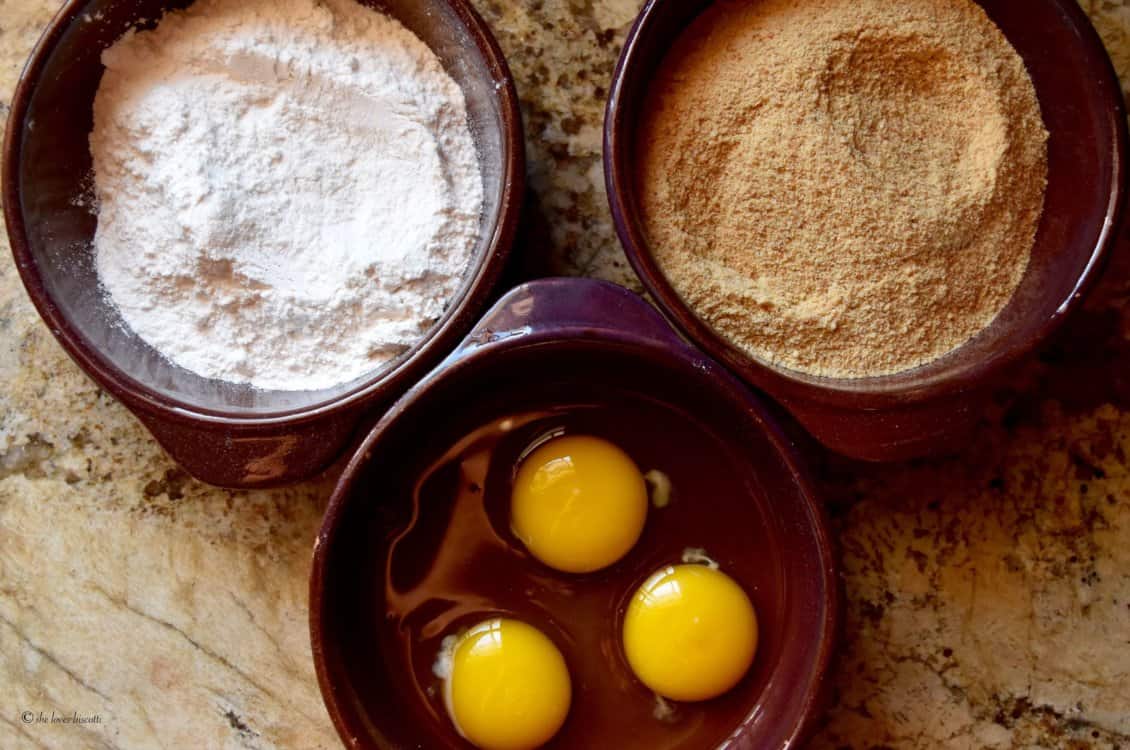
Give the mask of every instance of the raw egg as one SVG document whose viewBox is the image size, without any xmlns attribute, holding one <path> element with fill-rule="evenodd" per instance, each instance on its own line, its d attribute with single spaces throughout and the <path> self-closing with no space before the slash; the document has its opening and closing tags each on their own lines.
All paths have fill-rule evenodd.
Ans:
<svg viewBox="0 0 1130 750">
<path fill-rule="evenodd" d="M 638 467 L 624 451 L 608 441 L 591 436 L 569 435 L 552 439 L 536 448 L 522 461 L 515 477 L 511 505 L 512 530 L 534 557 L 552 568 L 569 573 L 587 573 L 609 566 L 623 557 L 639 539 L 645 523 L 649 503 L 646 483 Z"/>
<path fill-rule="evenodd" d="M 752 664 L 758 641 L 758 627 L 754 607 L 744 590 L 725 573 L 704 565 L 684 564 L 666 567 L 652 574 L 638 589 L 628 605 L 622 628 L 623 648 L 630 666 L 640 681 L 660 696 L 678 701 L 703 701 L 725 693 L 738 683 Z"/>
<path fill-rule="evenodd" d="M 549 741 L 564 723 L 571 704 L 571 680 L 565 660 L 557 646 L 540 630 L 522 621 L 506 618 L 494 618 L 480 623 L 461 635 L 447 642 L 435 669 L 444 680 L 444 699 L 450 718 L 460 734 L 477 747 L 486 750 L 531 750 Z"/>
</svg>

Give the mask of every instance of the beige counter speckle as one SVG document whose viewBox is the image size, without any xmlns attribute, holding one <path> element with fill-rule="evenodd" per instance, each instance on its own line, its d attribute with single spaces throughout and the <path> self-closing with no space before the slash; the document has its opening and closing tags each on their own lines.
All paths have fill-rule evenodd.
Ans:
<svg viewBox="0 0 1130 750">
<path fill-rule="evenodd" d="M 176 469 L 132 417 L 85 378 L 60 350 L 27 301 L 4 243 L 0 257 L 0 447 L 0 748 L 337 748 L 314 680 L 306 629 L 306 587 L 311 547 L 331 478 L 278 492 L 230 492 L 203 487 Z M 1060 344 L 1024 375 L 1017 404 L 992 416 L 966 455 L 948 460 L 878 468 L 831 460 L 824 466 L 844 563 L 847 599 L 844 652 L 835 679 L 835 704 L 814 746 L 826 750 L 897 748 L 1130 748 L 1130 325 L 1121 311 L 1130 292 L 1125 262 L 1117 264 L 1097 298 Z M 553 250 L 535 269 L 590 274 L 632 283 L 607 215 L 600 162 L 600 123 L 612 65 L 638 0 L 480 0 L 479 7 L 495 28 L 518 79 L 528 134 L 532 194 L 526 250 Z M 26 53 L 58 4 L 55 0 L 0 0 L 0 107 L 4 110 Z M 1116 2 L 1087 3 L 1123 72 L 1130 72 L 1130 9 Z M 34 723 L 53 712 L 101 719 L 83 726 Z"/>
</svg>

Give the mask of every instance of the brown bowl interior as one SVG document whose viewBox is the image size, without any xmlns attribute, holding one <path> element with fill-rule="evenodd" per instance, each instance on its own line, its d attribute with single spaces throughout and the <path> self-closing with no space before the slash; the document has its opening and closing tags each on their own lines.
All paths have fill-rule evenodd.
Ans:
<svg viewBox="0 0 1130 750">
<path fill-rule="evenodd" d="M 605 161 L 609 193 L 617 229 L 630 261 L 661 306 L 690 337 L 745 378 L 781 399 L 815 401 L 842 408 L 883 408 L 975 387 L 1028 353 L 1049 336 L 1092 281 L 1112 239 L 1123 201 L 1126 129 L 1121 92 L 1103 45 L 1075 0 L 978 0 L 1020 54 L 1032 77 L 1050 137 L 1048 190 L 1029 269 L 1010 303 L 987 329 L 950 354 L 916 369 L 883 377 L 844 379 L 811 376 L 750 357 L 720 338 L 680 299 L 652 257 L 639 218 L 633 171 L 636 119 L 654 72 L 675 38 L 709 4 L 709 0 L 680 3 L 651 0 L 641 15 L 621 58 L 607 113 Z"/>
<path fill-rule="evenodd" d="M 464 92 L 483 170 L 486 200 L 475 259 L 452 306 L 424 339 L 393 363 L 352 381 L 319 391 L 271 391 L 207 379 L 173 364 L 128 329 L 100 289 L 93 263 L 92 238 L 97 218 L 81 201 L 90 189 L 91 159 L 88 147 L 93 98 L 102 75 L 101 52 L 131 27 L 151 27 L 165 11 L 188 6 L 186 0 L 90 0 L 67 3 L 47 32 L 28 65 L 14 101 L 5 148 L 4 197 L 13 250 L 32 299 L 68 351 L 97 380 L 130 403 L 162 411 L 249 420 L 285 417 L 384 393 L 424 371 L 450 349 L 480 313 L 503 266 L 520 210 L 523 164 L 523 140 L 513 85 L 500 52 L 481 21 L 463 0 L 384 0 L 378 5 L 423 39 L 435 51 Z"/>
<path fill-rule="evenodd" d="M 737 726 L 727 747 L 748 749 L 791 746 L 812 729 L 819 712 L 836 632 L 838 586 L 822 512 L 771 420 L 743 387 L 713 364 L 691 354 L 672 356 L 672 345 L 571 339 L 494 345 L 453 363 L 397 405 L 360 447 L 335 491 L 317 544 L 311 582 L 311 632 L 316 668 L 330 715 L 349 746 L 360 748 L 470 748 L 444 723 L 429 717 L 416 693 L 398 680 L 389 665 L 398 657 L 376 637 L 385 614 L 384 558 L 389 540 L 411 514 L 410 489 L 424 467 L 473 425 L 511 414 L 515 408 L 560 405 L 562 396 L 598 400 L 597 387 L 642 395 L 690 416 L 732 450 L 734 471 L 748 487 L 754 514 L 764 520 L 724 532 L 747 537 L 730 573 L 751 583 L 761 606 L 762 647 L 749 679 L 756 681 L 755 700 Z M 613 706 L 585 704 L 586 674 L 574 672 L 574 708 L 564 730 L 546 747 L 575 747 L 588 709 L 598 711 L 591 721 L 631 716 L 630 707 L 617 715 Z M 690 491 L 709 513 L 709 477 Z M 526 584 L 498 580 L 498 603 Z"/>
</svg>

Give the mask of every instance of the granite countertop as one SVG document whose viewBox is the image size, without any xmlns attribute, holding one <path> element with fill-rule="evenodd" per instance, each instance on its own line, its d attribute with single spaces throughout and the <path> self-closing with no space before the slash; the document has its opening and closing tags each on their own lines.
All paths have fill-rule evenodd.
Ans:
<svg viewBox="0 0 1130 750">
<path fill-rule="evenodd" d="M 317 693 L 307 636 L 306 587 L 313 540 L 333 476 L 279 491 L 231 492 L 200 485 L 177 469 L 131 416 L 77 370 L 38 318 L 17 277 L 5 240 L 0 251 L 0 486 L 0 748 L 330 748 L 340 746 Z M 847 601 L 844 648 L 835 679 L 834 704 L 813 746 L 829 750 L 896 748 L 1130 748 L 1130 406 L 1130 262 L 1123 253 L 1070 331 L 1019 378 L 1015 402 L 994 411 L 963 456 L 877 468 L 828 458 L 822 466 L 842 553 Z M 601 114 L 615 57 L 640 0 L 476 0 L 508 55 L 521 93 L 529 138 L 531 246 L 552 250 L 526 270 L 589 274 L 636 286 L 610 229 L 599 160 Z M 22 63 L 59 0 L 0 0 L 0 116 L 5 110 Z M 1130 8 L 1116 1 L 1085 0 L 1125 80 L 1130 81 Z"/>
</svg>

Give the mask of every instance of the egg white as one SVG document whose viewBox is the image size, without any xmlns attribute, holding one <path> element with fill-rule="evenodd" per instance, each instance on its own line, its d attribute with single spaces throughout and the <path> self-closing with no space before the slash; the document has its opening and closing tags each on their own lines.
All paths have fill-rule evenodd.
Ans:
<svg viewBox="0 0 1130 750">
<path fill-rule="evenodd" d="M 433 674 L 441 680 L 443 701 L 448 716 L 459 735 L 467 738 L 457 719 L 453 707 L 452 684 L 452 676 L 454 665 L 454 653 L 461 637 L 455 634 L 446 636 L 441 642 L 441 646 L 432 668 Z"/>
<path fill-rule="evenodd" d="M 704 566 L 714 570 L 720 570 L 720 564 L 709 556 L 705 549 L 688 547 L 683 552 L 681 560 L 684 564 L 696 564 Z"/>
</svg>

